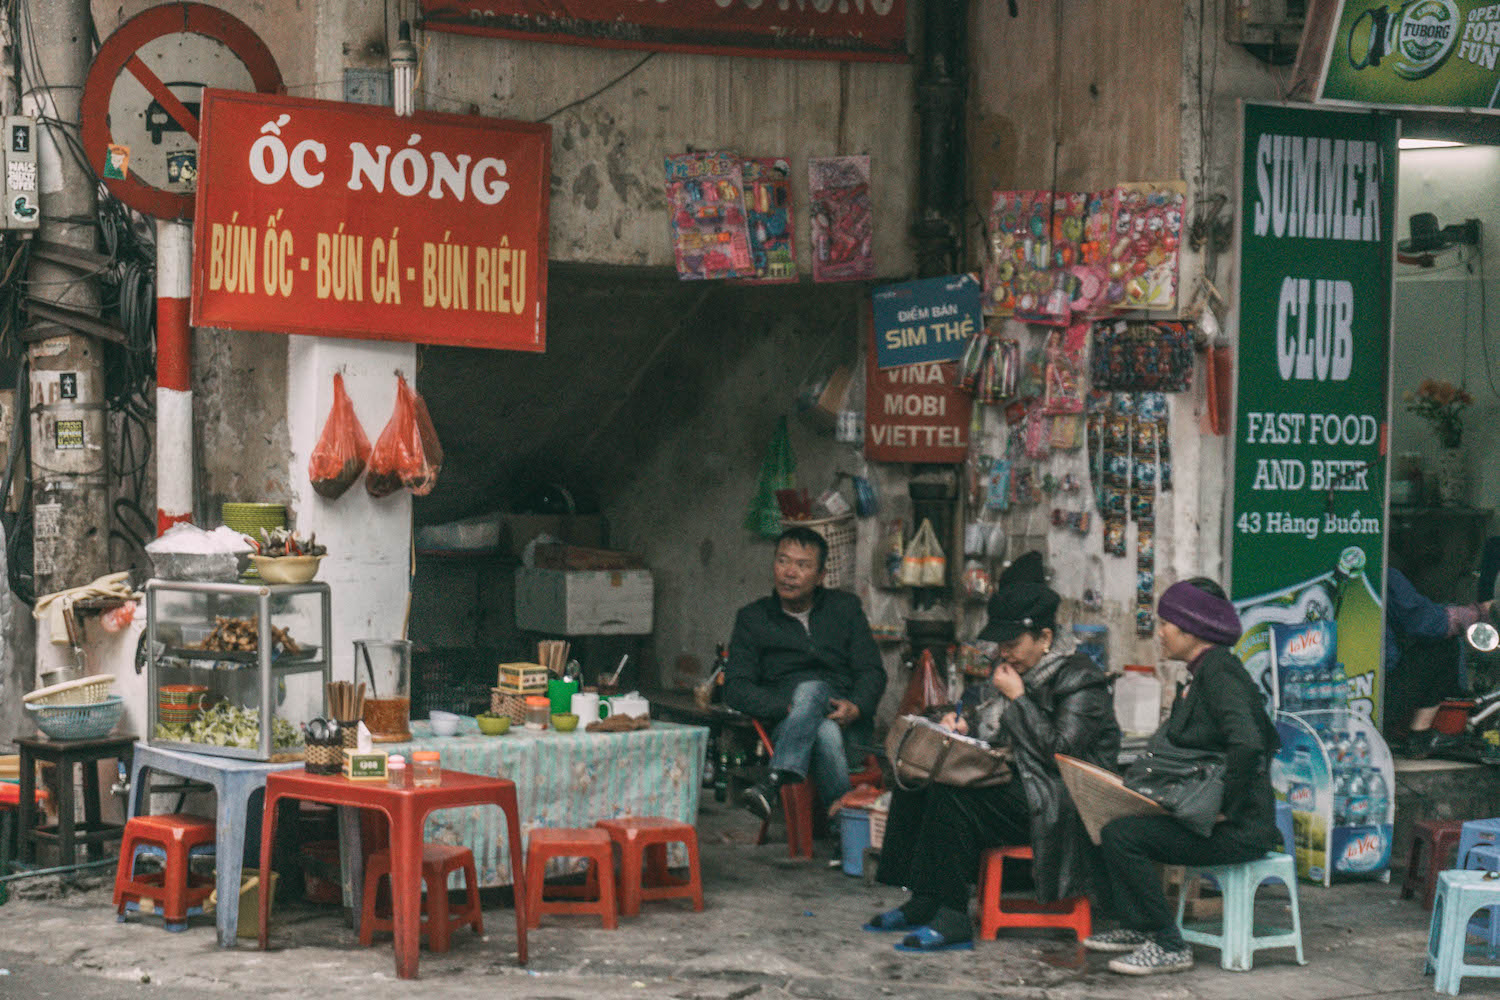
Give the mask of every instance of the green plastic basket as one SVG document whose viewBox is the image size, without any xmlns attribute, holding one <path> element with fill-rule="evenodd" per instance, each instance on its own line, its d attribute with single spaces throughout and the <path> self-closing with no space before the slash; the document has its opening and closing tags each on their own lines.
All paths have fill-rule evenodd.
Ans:
<svg viewBox="0 0 1500 1000">
<path fill-rule="evenodd" d="M 124 707 L 123 696 L 113 695 L 101 702 L 79 705 L 25 705 L 38 729 L 52 739 L 65 740 L 97 739 L 107 736 L 123 717 Z"/>
</svg>

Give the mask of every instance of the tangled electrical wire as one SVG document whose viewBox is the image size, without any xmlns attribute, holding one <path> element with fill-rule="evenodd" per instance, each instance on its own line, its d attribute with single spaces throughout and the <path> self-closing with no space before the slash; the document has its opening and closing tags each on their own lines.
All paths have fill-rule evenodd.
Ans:
<svg viewBox="0 0 1500 1000">
<path fill-rule="evenodd" d="M 102 320 L 111 321 L 123 332 L 122 343 L 100 342 L 107 413 L 107 467 L 110 494 L 109 557 L 111 566 L 141 565 L 144 545 L 154 534 L 154 518 L 147 513 L 145 499 L 150 484 L 155 388 L 155 238 L 151 222 L 110 195 L 88 160 L 79 138 L 79 123 L 41 113 L 37 124 L 97 187 L 97 208 L 93 218 L 60 219 L 97 228 L 96 250 L 108 259 L 101 269 L 80 275 L 75 281 L 98 280 Z M 32 241 L 14 233 L 0 233 L 0 364 L 16 372 L 16 422 L 0 483 L 0 498 L 16 486 L 16 513 L 3 515 L 9 582 L 13 593 L 29 604 L 35 600 L 32 552 L 29 370 L 21 332 L 26 324 L 27 277 Z M 11 49 L 22 94 L 50 93 L 52 89 L 34 45 L 14 44 Z M 1 0 L 13 39 L 36 39 L 30 4 Z M 100 40 L 90 18 L 92 44 L 96 50 Z"/>
</svg>

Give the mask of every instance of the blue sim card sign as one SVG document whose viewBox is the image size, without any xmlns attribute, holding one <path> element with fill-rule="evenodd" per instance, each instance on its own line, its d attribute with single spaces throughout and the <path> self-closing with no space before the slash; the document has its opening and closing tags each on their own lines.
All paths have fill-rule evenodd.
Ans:
<svg viewBox="0 0 1500 1000">
<path fill-rule="evenodd" d="M 873 294 L 873 313 L 876 335 L 878 369 L 885 369 L 914 364 L 953 361 L 961 358 L 969 339 L 982 330 L 981 286 L 976 276 L 969 273 L 878 287 Z"/>
</svg>

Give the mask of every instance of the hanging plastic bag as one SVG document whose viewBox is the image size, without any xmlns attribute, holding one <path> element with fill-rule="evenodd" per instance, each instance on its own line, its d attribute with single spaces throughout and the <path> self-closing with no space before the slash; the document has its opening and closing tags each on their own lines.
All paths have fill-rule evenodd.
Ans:
<svg viewBox="0 0 1500 1000">
<path fill-rule="evenodd" d="M 928 587 L 940 587 L 946 585 L 946 557 L 929 520 L 924 519 L 921 530 L 925 533 L 925 549 L 921 564 L 921 576 L 920 585 Z"/>
<path fill-rule="evenodd" d="M 918 587 L 922 585 L 923 565 L 927 550 L 925 536 L 920 526 L 906 547 L 901 567 L 899 582 L 902 587 Z M 928 523 L 924 519 L 923 526 Z"/>
<path fill-rule="evenodd" d="M 443 453 L 425 404 L 419 395 L 412 390 L 402 376 L 398 375 L 397 397 L 393 414 L 377 440 L 370 456 L 366 487 L 371 496 L 381 498 L 404 487 L 417 496 L 427 495 L 435 486 L 442 465 Z"/>
<path fill-rule="evenodd" d="M 341 372 L 333 375 L 333 402 L 318 441 L 311 455 L 308 470 L 311 485 L 319 495 L 331 500 L 342 496 L 358 479 L 365 469 L 371 453 L 371 445 L 354 411 L 352 403 L 345 390 Z"/>
<path fill-rule="evenodd" d="M 902 587 L 901 575 L 904 559 L 903 524 L 901 520 L 887 521 L 883 540 L 876 550 L 874 572 L 877 585 L 890 588 Z"/>
<path fill-rule="evenodd" d="M 921 715 L 932 709 L 950 703 L 946 687 L 939 677 L 939 673 L 931 650 L 923 650 L 910 678 L 898 710 L 898 715 Z"/>
<path fill-rule="evenodd" d="M 761 467 L 757 489 L 743 524 L 745 529 L 766 538 L 776 538 L 782 531 L 782 512 L 777 500 L 776 491 L 794 488 L 796 463 L 789 439 L 786 417 L 779 418 L 777 428 L 770 441 Z"/>
</svg>

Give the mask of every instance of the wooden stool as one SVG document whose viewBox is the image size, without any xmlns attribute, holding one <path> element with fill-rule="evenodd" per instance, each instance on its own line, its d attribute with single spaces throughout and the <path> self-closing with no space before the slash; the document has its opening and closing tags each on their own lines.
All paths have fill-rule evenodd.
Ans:
<svg viewBox="0 0 1500 1000">
<path fill-rule="evenodd" d="M 1422 903 L 1425 909 L 1432 909 L 1438 879 L 1438 874 L 1449 867 L 1449 857 L 1461 840 L 1463 821 L 1422 820 L 1414 823 L 1412 843 L 1409 850 L 1401 892 L 1401 898 L 1411 898 L 1420 885 L 1422 892 Z"/>
<path fill-rule="evenodd" d="M 1031 845 L 990 848 L 983 853 L 980 876 L 980 940 L 995 940 L 1000 927 L 1050 928 L 1059 927 L 1072 929 L 1080 943 L 1092 933 L 1091 909 L 1087 897 L 1075 897 L 1042 904 L 1034 900 L 1012 901 L 1006 907 L 1002 895 L 1002 879 L 1004 863 L 1007 859 L 1034 859 Z"/>
<path fill-rule="evenodd" d="M 541 913 L 578 914 L 594 914 L 599 916 L 605 929 L 617 928 L 616 893 L 610 835 L 601 829 L 537 828 L 529 834 L 526 856 L 527 922 L 531 928 L 539 927 Z M 581 891 L 574 887 L 553 887 L 554 895 L 570 897 L 565 899 L 546 899 L 544 891 L 546 861 L 558 857 L 576 857 L 589 859 L 588 883 Z"/>
<path fill-rule="evenodd" d="M 442 954 L 449 950 L 452 929 L 468 924 L 479 935 L 483 935 L 482 911 L 479 900 L 476 867 L 470 848 L 424 842 L 422 849 L 422 879 L 426 887 L 422 910 L 425 919 L 421 925 L 428 938 L 429 951 Z M 384 849 L 372 853 L 366 863 L 359 937 L 361 946 L 371 946 L 375 931 L 393 932 L 393 919 L 378 913 L 376 902 L 381 879 L 389 877 L 391 869 L 390 850 Z M 462 869 L 464 874 L 467 899 L 460 909 L 450 914 L 447 884 L 450 873 Z"/>
<path fill-rule="evenodd" d="M 106 824 L 101 821 L 102 798 L 96 762 L 106 759 L 116 759 L 130 767 L 134 738 L 129 737 L 88 740 L 47 740 L 17 737 L 14 741 L 20 753 L 19 794 L 20 858 L 23 863 L 36 863 L 36 846 L 43 842 L 57 843 L 60 854 L 60 865 L 71 865 L 77 863 L 76 844 L 86 844 L 89 860 L 103 859 L 103 842 L 120 839 L 124 827 L 117 824 Z M 36 827 L 35 788 L 35 764 L 40 761 L 54 764 L 59 770 L 57 803 L 58 821 L 55 826 Z M 80 833 L 75 821 L 74 765 L 82 766 L 85 822 Z"/>
<path fill-rule="evenodd" d="M 162 814 L 131 818 L 125 825 L 113 893 L 113 902 L 117 909 L 117 920 L 124 921 L 127 904 L 150 900 L 160 908 L 168 931 L 179 932 L 185 929 L 189 908 L 202 905 L 215 888 L 213 878 L 193 876 L 188 868 L 191 854 L 212 852 L 215 841 L 215 827 L 212 821 L 187 814 Z M 137 855 L 153 849 L 160 851 L 165 860 L 162 874 L 137 877 L 134 871 Z"/>
<path fill-rule="evenodd" d="M 642 900 L 690 898 L 696 911 L 704 908 L 696 830 L 691 824 L 660 817 L 625 817 L 599 821 L 596 826 L 607 833 L 610 840 L 620 848 L 620 913 L 629 916 L 639 915 Z M 669 843 L 683 843 L 687 851 L 689 873 L 687 879 L 677 878 L 667 873 L 666 848 Z"/>
</svg>

